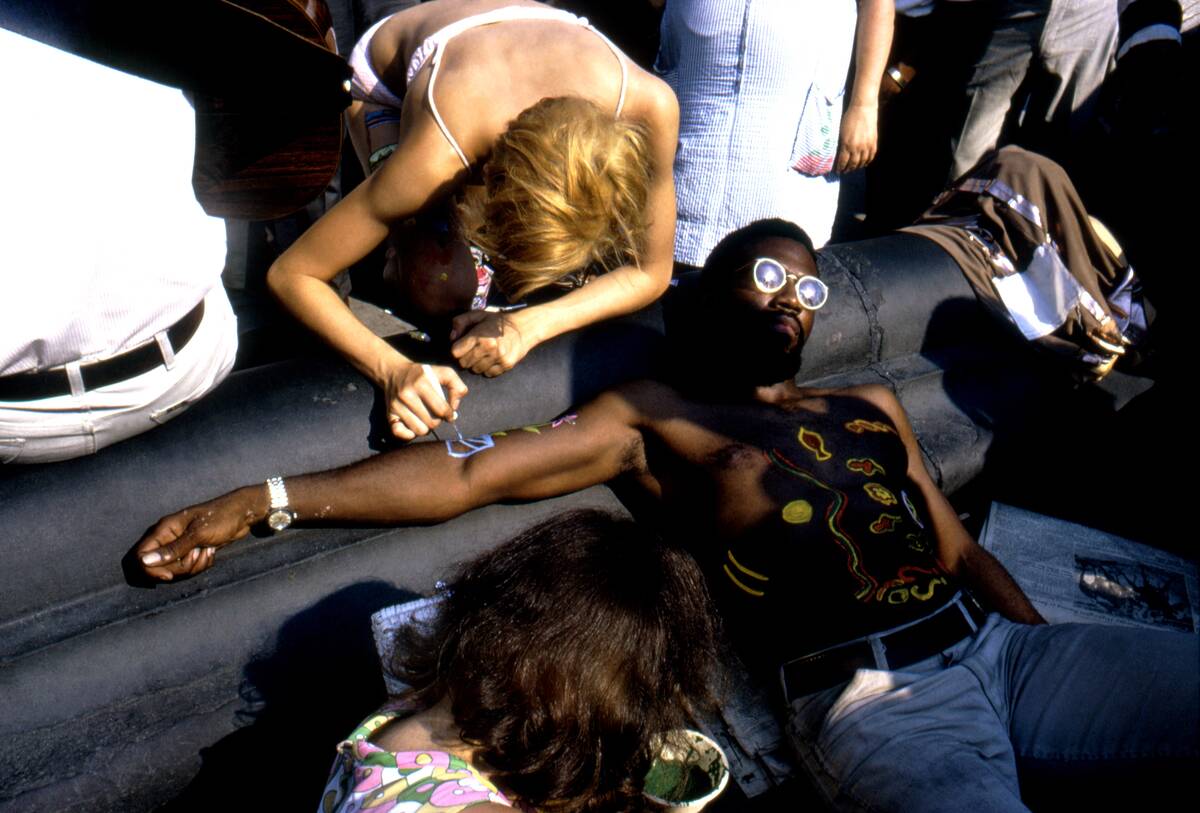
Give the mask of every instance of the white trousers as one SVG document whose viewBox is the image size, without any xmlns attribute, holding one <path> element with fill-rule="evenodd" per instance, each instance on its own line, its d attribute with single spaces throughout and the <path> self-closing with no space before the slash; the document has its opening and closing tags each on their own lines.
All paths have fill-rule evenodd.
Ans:
<svg viewBox="0 0 1200 813">
<path fill-rule="evenodd" d="M 29 401 L 0 401 L 0 463 L 38 463 L 58 461 L 86 455 L 124 439 L 142 433 L 173 418 L 218 385 L 233 367 L 237 346 L 236 320 L 224 288 L 218 284 L 206 295 L 204 316 L 190 340 L 174 356 L 173 363 L 161 365 L 139 376 L 101 388 Z M 159 336 L 166 340 L 165 330 Z"/>
</svg>

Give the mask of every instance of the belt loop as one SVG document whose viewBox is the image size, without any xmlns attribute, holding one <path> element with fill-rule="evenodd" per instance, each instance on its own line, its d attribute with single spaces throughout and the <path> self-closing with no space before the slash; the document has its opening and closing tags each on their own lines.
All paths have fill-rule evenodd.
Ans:
<svg viewBox="0 0 1200 813">
<path fill-rule="evenodd" d="M 73 361 L 66 363 L 65 368 L 69 383 L 71 396 L 76 398 L 81 397 L 84 393 L 85 389 L 81 372 L 81 365 L 79 361 Z"/>
<path fill-rule="evenodd" d="M 979 627 L 969 610 L 966 603 L 970 599 L 960 593 L 955 602 L 957 608 L 964 618 L 969 626 L 973 634 L 979 631 Z"/>
<path fill-rule="evenodd" d="M 172 369 L 175 363 L 175 354 L 166 330 L 156 333 L 154 337 L 157 343 L 165 365 L 168 370 Z"/>
<path fill-rule="evenodd" d="M 881 640 L 881 636 L 875 635 L 870 635 L 867 639 L 875 659 L 877 668 L 883 671 L 889 671 L 889 664 L 886 655 L 886 647 Z"/>
</svg>

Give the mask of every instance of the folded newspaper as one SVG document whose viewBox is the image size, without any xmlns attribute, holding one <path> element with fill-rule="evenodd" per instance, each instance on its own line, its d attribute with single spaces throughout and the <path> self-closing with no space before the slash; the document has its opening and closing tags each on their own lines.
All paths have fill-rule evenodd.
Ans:
<svg viewBox="0 0 1200 813">
<path fill-rule="evenodd" d="M 1195 633 L 1200 631 L 1200 597 L 1198 564 L 1168 552 L 1094 529 L 994 502 L 980 535 L 979 544 L 998 558 L 1049 623 L 1081 622 L 1170 629 Z"/>
</svg>

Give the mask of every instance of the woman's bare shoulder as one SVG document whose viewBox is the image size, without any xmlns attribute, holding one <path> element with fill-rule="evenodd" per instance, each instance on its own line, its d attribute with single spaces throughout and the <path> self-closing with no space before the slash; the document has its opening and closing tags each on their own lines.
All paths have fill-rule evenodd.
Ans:
<svg viewBox="0 0 1200 813">
<path fill-rule="evenodd" d="M 431 736 L 431 710 L 427 709 L 405 716 L 398 716 L 383 724 L 371 734 L 370 741 L 375 745 L 388 751 L 397 752 L 434 748 L 435 744 Z"/>
<path fill-rule="evenodd" d="M 677 130 L 679 111 L 678 101 L 672 88 L 661 78 L 635 65 L 627 59 L 629 67 L 629 82 L 625 111 L 627 115 L 642 120 L 651 125 L 673 123 Z"/>
</svg>

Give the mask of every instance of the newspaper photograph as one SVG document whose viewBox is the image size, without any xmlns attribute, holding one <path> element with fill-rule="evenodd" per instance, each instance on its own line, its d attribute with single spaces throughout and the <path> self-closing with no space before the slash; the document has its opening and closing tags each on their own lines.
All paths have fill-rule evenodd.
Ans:
<svg viewBox="0 0 1200 813">
<path fill-rule="evenodd" d="M 999 559 L 1045 618 L 1051 623 L 1084 622 L 1170 629 L 1194 633 L 1200 631 L 1200 594 L 1197 564 L 1168 552 L 1087 527 L 994 502 L 980 536 L 980 544 Z"/>
</svg>

